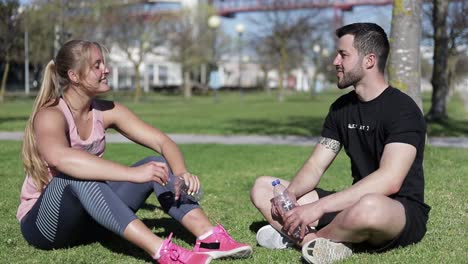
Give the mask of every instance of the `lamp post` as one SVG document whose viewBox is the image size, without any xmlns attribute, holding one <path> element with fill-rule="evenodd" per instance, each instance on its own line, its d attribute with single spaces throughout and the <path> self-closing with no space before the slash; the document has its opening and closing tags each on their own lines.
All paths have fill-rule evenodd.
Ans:
<svg viewBox="0 0 468 264">
<path fill-rule="evenodd" d="M 243 47 L 242 42 L 242 36 L 245 30 L 245 26 L 241 23 L 240 23 L 236 25 L 235 29 L 238 34 L 238 80 L 238 84 L 240 92 L 241 100 L 243 100 L 243 96 L 242 79 L 242 50 Z"/>
<path fill-rule="evenodd" d="M 208 26 L 212 29 L 213 33 L 212 45 L 211 52 L 212 52 L 211 59 L 210 67 L 208 67 L 210 72 L 209 79 L 209 85 L 214 91 L 214 102 L 217 103 L 218 101 L 218 90 L 220 87 L 220 83 L 219 72 L 215 56 L 216 54 L 215 50 L 216 46 L 216 31 L 219 27 L 221 23 L 221 21 L 220 17 L 216 15 L 213 15 L 209 17 L 208 22 Z"/>
<path fill-rule="evenodd" d="M 313 49 L 314 54 L 313 59 L 314 66 L 314 70 L 312 78 L 312 80 L 311 95 L 314 96 L 316 92 L 317 87 L 316 87 L 318 67 L 319 61 L 319 55 L 321 50 L 321 46 L 319 44 L 315 44 L 312 49 Z"/>
</svg>

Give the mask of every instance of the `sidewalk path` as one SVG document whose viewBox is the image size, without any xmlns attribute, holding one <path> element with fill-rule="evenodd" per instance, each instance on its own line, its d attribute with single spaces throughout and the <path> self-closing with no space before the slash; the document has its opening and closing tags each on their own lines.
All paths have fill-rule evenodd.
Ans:
<svg viewBox="0 0 468 264">
<path fill-rule="evenodd" d="M 318 141 L 318 137 L 286 136 L 271 136 L 249 135 L 206 135 L 184 134 L 168 134 L 177 144 L 204 144 L 208 143 L 217 144 L 235 145 L 242 144 L 265 145 L 286 145 L 309 146 L 315 145 Z M 442 147 L 447 147 L 468 148 L 468 138 L 464 137 L 430 137 L 429 140 L 430 145 Z M 23 132 L 0 132 L 0 140 L 10 140 L 21 141 L 23 136 Z M 108 143 L 126 143 L 130 141 L 119 134 L 110 133 L 105 136 Z"/>
</svg>

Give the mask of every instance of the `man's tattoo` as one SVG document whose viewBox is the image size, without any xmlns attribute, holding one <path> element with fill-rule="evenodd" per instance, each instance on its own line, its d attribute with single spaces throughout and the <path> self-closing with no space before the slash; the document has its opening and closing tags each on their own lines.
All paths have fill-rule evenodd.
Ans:
<svg viewBox="0 0 468 264">
<path fill-rule="evenodd" d="M 324 146 L 328 149 L 330 149 L 335 153 L 337 154 L 340 150 L 341 149 L 341 145 L 339 141 L 329 138 L 321 137 L 319 141 L 320 144 Z"/>
</svg>

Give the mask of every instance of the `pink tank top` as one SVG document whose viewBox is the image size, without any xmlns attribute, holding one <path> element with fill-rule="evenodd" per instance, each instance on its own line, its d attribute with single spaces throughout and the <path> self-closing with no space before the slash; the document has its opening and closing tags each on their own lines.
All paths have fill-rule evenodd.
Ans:
<svg viewBox="0 0 468 264">
<path fill-rule="evenodd" d="M 100 157 L 104 154 L 105 148 L 105 130 L 102 113 L 98 106 L 98 101 L 92 101 L 92 114 L 93 120 L 92 131 L 90 135 L 87 139 L 83 140 L 79 137 L 72 114 L 64 100 L 60 97 L 59 106 L 65 117 L 68 125 L 68 133 L 70 140 L 70 147 L 83 150 L 89 153 Z M 21 190 L 20 199 L 20 203 L 16 216 L 19 221 L 29 212 L 39 197 L 41 192 L 37 191 L 36 186 L 30 177 L 27 174 Z M 50 179 L 59 173 L 49 166 L 48 168 Z"/>
</svg>

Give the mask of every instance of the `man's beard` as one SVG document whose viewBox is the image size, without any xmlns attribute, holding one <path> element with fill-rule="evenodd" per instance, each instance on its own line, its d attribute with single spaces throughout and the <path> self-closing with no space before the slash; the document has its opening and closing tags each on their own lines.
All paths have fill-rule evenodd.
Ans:
<svg viewBox="0 0 468 264">
<path fill-rule="evenodd" d="M 337 84 L 337 85 L 339 89 L 344 89 L 352 85 L 354 85 L 361 80 L 363 76 L 363 72 L 362 68 L 357 65 L 351 70 L 352 71 L 345 73 L 343 70 L 343 75 L 341 81 L 339 78 Z"/>
</svg>

